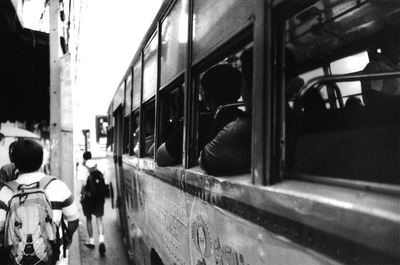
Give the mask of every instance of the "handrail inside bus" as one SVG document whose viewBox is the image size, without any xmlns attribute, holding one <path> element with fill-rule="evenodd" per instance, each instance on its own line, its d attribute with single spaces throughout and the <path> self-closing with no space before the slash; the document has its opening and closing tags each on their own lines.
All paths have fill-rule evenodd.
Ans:
<svg viewBox="0 0 400 265">
<path fill-rule="evenodd" d="M 358 81 L 367 80 L 384 79 L 388 79 L 396 77 L 400 77 L 400 71 L 383 72 L 371 73 L 367 73 L 363 74 L 362 71 L 341 75 L 321 76 L 310 79 L 299 91 L 297 98 L 302 98 L 306 92 L 317 84 L 333 82 L 341 82 Z"/>
<path fill-rule="evenodd" d="M 241 102 L 232 103 L 230 104 L 220 105 L 215 111 L 213 117 L 215 120 L 218 116 L 220 111 L 226 108 L 238 107 L 245 106 L 245 104 L 242 100 Z"/>
</svg>

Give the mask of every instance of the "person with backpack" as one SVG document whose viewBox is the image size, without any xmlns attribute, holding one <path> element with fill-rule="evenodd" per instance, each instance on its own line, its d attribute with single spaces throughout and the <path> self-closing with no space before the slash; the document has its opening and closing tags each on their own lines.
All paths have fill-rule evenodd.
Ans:
<svg viewBox="0 0 400 265">
<path fill-rule="evenodd" d="M 98 230 L 99 236 L 98 235 L 99 243 L 99 254 L 104 255 L 106 250 L 104 242 L 104 227 L 102 218 L 104 214 L 104 207 L 107 189 L 103 175 L 97 168 L 97 164 L 94 160 L 90 159 L 84 161 L 84 165 L 87 169 L 88 174 L 87 178 L 82 187 L 81 194 L 81 201 L 83 212 L 86 218 L 86 222 L 89 239 L 85 244 L 88 248 L 93 249 L 95 248 L 95 241 L 93 235 L 92 215 L 96 216 L 96 222 Z"/>
<path fill-rule="evenodd" d="M 20 172 L 16 180 L 8 182 L 0 191 L 0 244 L 1 252 L 7 254 L 9 260 L 5 262 L 5 256 L 0 257 L 2 264 L 47 265 L 57 264 L 66 254 L 65 250 L 71 242 L 73 234 L 79 226 L 79 212 L 70 190 L 64 182 L 54 177 L 46 175 L 40 171 L 43 158 L 43 150 L 41 145 L 33 140 L 23 140 L 16 143 L 13 150 L 13 156 L 15 165 Z"/>
</svg>

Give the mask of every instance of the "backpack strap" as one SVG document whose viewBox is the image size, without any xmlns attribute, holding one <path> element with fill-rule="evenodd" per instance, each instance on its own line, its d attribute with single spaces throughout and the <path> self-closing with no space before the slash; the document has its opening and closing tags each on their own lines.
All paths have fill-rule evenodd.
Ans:
<svg viewBox="0 0 400 265">
<path fill-rule="evenodd" d="M 45 190 L 49 184 L 53 181 L 57 179 L 57 178 L 53 176 L 46 175 L 40 179 L 39 184 L 39 188 L 43 188 Z"/>
<path fill-rule="evenodd" d="M 21 185 L 15 181 L 9 181 L 5 183 L 5 187 L 6 186 L 14 193 L 16 193 L 18 191 L 18 187 Z"/>
</svg>

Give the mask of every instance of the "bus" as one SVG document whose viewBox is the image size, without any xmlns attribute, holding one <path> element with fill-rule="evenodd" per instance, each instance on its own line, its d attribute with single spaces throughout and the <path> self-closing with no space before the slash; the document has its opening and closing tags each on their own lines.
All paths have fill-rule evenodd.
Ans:
<svg viewBox="0 0 400 265">
<path fill-rule="evenodd" d="M 400 264 L 400 104 L 388 104 L 397 101 L 400 72 L 397 62 L 383 64 L 396 58 L 388 55 L 385 45 L 392 44 L 394 52 L 400 36 L 400 2 L 392 0 L 165 0 L 162 5 L 116 90 L 108 109 L 108 159 L 116 189 L 117 213 L 126 247 L 134 264 L 217 264 L 221 265 L 290 264 Z M 242 53 L 252 49 L 252 109 L 243 107 L 243 98 L 228 106 L 220 106 L 218 110 L 234 106 L 251 115 L 250 165 L 246 172 L 211 174 L 198 165 L 199 155 L 203 147 L 199 142 L 200 114 L 204 107 L 201 79 L 205 71 L 218 64 L 229 64 L 243 72 Z M 160 167 L 154 157 L 160 146 L 177 132 L 182 138 L 181 144 L 182 160 L 176 165 Z M 384 100 L 379 103 L 369 103 L 375 93 Z"/>
</svg>

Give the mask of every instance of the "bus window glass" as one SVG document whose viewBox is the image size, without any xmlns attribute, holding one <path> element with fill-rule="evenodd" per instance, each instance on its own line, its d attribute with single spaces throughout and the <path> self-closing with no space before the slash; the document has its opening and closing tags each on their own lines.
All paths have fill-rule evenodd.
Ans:
<svg viewBox="0 0 400 265">
<path fill-rule="evenodd" d="M 362 71 L 369 61 L 367 52 L 364 52 L 354 55 L 335 61 L 330 64 L 332 75 L 342 74 L 346 74 L 354 72 Z M 362 99 L 361 94 L 361 83 L 358 81 L 353 82 L 337 83 L 337 84 L 340 89 L 344 102 L 351 96 L 355 96 Z"/>
<path fill-rule="evenodd" d="M 125 116 L 127 116 L 131 113 L 132 99 L 131 95 L 132 89 L 132 74 L 131 71 L 127 77 L 126 81 L 125 98 Z"/>
<path fill-rule="evenodd" d="M 160 138 L 161 144 L 156 153 L 155 160 L 159 166 L 172 166 L 181 164 L 182 160 L 183 140 L 183 114 L 184 98 L 183 89 L 184 85 L 183 84 L 175 88 L 165 90 L 160 93 L 161 103 L 160 122 L 161 120 L 160 133 Z"/>
<path fill-rule="evenodd" d="M 139 145 L 138 146 L 139 141 L 139 110 L 132 112 L 131 119 L 131 135 L 130 133 L 131 139 L 131 147 L 130 154 L 138 155 Z"/>
<path fill-rule="evenodd" d="M 114 96 L 113 103 L 113 109 L 114 111 L 120 106 L 124 104 L 125 82 L 122 82 L 119 86 Z"/>
<path fill-rule="evenodd" d="M 188 15 L 187 12 L 187 0 L 178 0 L 175 4 L 170 14 L 166 17 L 162 23 L 161 50 L 161 86 L 165 85 L 169 81 L 178 74 L 183 71 L 185 63 L 186 53 Z"/>
<path fill-rule="evenodd" d="M 107 140 L 106 147 L 107 151 L 111 152 L 114 151 L 114 141 L 113 137 L 114 129 L 113 127 L 109 127 L 107 131 Z"/>
<path fill-rule="evenodd" d="M 349 56 L 338 60 L 331 63 L 330 65 L 332 74 L 334 75 L 351 73 L 352 72 L 362 71 L 369 61 L 367 52 L 363 52 L 355 55 Z"/>
<path fill-rule="evenodd" d="M 399 176 L 400 170 L 398 161 L 399 153 L 398 143 L 400 139 L 399 113 L 398 109 L 400 97 L 393 94 L 367 90 L 375 84 L 390 85 L 394 82 L 376 82 L 376 80 L 366 80 L 351 82 L 338 82 L 317 86 L 317 88 L 339 86 L 342 96 L 341 100 L 345 103 L 344 108 L 329 109 L 320 91 L 312 87 L 304 93 L 302 98 L 295 101 L 298 105 L 287 111 L 287 140 L 286 145 L 287 149 L 286 160 L 287 170 L 295 174 L 319 177 L 327 177 L 383 183 L 400 184 Z M 369 62 L 367 54 L 363 52 L 358 54 L 346 57 L 330 63 L 332 74 L 343 74 L 356 73 L 363 70 Z M 329 56 L 334 56 L 334 51 L 328 51 L 325 60 L 329 60 Z M 361 100 L 366 96 L 371 100 L 367 104 Z M 310 74 L 300 75 L 305 78 L 309 78 Z M 388 67 L 386 71 L 391 71 Z"/>
<path fill-rule="evenodd" d="M 144 104 L 143 107 L 143 119 L 142 123 L 143 127 L 143 131 L 141 128 L 141 133 L 143 133 L 143 137 L 141 137 L 142 141 L 141 145 L 142 151 L 143 156 L 148 156 L 153 157 L 154 155 L 154 144 L 155 112 L 155 104 L 154 100 L 151 100 L 151 101 Z"/>
<path fill-rule="evenodd" d="M 123 154 L 128 154 L 130 149 L 130 117 L 128 114 L 128 116 L 124 118 L 123 123 L 123 144 L 122 151 L 123 149 Z"/>
<path fill-rule="evenodd" d="M 115 124 L 113 116 L 113 108 L 112 103 L 111 103 L 108 110 L 108 115 L 109 125 L 110 127 L 114 127 L 115 125 Z"/>
<path fill-rule="evenodd" d="M 155 95 L 157 84 L 157 37 L 156 39 L 157 33 L 152 38 L 147 46 L 144 50 L 144 59 L 143 82 L 143 102 L 149 99 Z"/>
<path fill-rule="evenodd" d="M 299 75 L 299 79 L 300 78 L 306 83 L 312 79 L 313 78 L 323 76 L 324 74 L 322 67 L 310 71 Z M 296 97 L 298 92 L 297 90 L 301 88 L 299 87 L 298 86 L 294 92 L 292 88 L 290 91 L 288 96 L 287 94 L 288 102 L 289 106 L 292 107 L 294 106 L 294 102 L 293 101 L 295 97 Z M 328 99 L 328 95 L 326 86 L 324 86 L 320 88 L 320 91 L 319 91 L 322 97 L 325 101 Z M 326 106 L 329 107 L 329 105 L 330 104 L 326 103 Z"/>
<path fill-rule="evenodd" d="M 249 19 L 253 14 L 253 1 L 249 0 L 228 0 L 224 1 L 204 0 L 195 0 L 194 3 L 193 34 L 193 57 L 195 61 L 208 52 L 224 40 L 228 39 L 248 25 Z"/>
<path fill-rule="evenodd" d="M 139 109 L 140 101 L 141 81 L 142 77 L 142 70 L 141 57 L 139 57 L 134 67 L 134 74 L 133 89 L 132 106 L 132 110 L 136 110 L 138 107 Z"/>
<path fill-rule="evenodd" d="M 199 75 L 199 98 L 198 121 L 198 148 L 200 155 L 199 159 L 200 167 L 210 174 L 217 175 L 234 175 L 250 172 L 251 156 L 251 110 L 246 108 L 246 111 L 240 110 L 237 104 L 243 90 L 247 94 L 242 98 L 251 99 L 251 85 L 252 69 L 248 68 L 252 65 L 252 48 L 249 48 L 227 56 L 225 60 L 208 68 L 204 72 Z M 242 86 L 245 88 L 241 91 Z"/>
<path fill-rule="evenodd" d="M 313 78 L 325 75 L 322 68 L 317 68 L 317 69 L 304 73 L 298 76 L 303 79 L 305 83 L 306 83 Z"/>
</svg>

